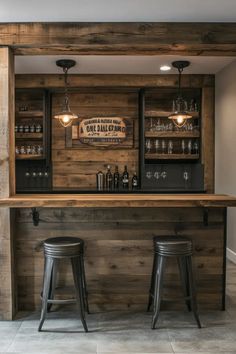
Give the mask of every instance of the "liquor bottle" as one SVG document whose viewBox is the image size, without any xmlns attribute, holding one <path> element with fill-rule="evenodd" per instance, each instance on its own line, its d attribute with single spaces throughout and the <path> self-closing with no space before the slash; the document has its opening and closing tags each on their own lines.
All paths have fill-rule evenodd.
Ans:
<svg viewBox="0 0 236 354">
<path fill-rule="evenodd" d="M 137 174 L 135 171 L 134 174 L 132 178 L 132 189 L 134 190 L 138 188 L 138 179 Z"/>
<path fill-rule="evenodd" d="M 98 171 L 97 175 L 96 173 L 97 190 L 101 191 L 102 189 L 103 191 L 104 185 L 104 175 L 102 171 Z"/>
<path fill-rule="evenodd" d="M 109 164 L 107 167 L 106 180 L 106 189 L 108 190 L 112 190 L 112 175 Z"/>
<path fill-rule="evenodd" d="M 115 166 L 115 172 L 113 178 L 114 185 L 114 189 L 117 190 L 119 189 L 119 185 L 120 177 L 118 170 L 118 166 Z"/>
<path fill-rule="evenodd" d="M 124 189 L 128 189 L 129 187 L 129 174 L 127 170 L 127 166 L 125 165 L 123 174 L 122 175 L 122 184 Z"/>
</svg>

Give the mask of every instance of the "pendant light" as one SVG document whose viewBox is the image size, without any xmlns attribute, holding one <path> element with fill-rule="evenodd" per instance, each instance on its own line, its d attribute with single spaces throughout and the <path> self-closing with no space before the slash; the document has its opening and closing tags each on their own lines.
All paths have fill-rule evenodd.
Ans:
<svg viewBox="0 0 236 354">
<path fill-rule="evenodd" d="M 183 69 L 189 66 L 191 62 L 187 61 L 174 61 L 172 64 L 173 67 L 178 69 L 179 74 L 178 81 L 178 94 L 177 99 L 173 101 L 173 112 L 168 118 L 172 120 L 175 125 L 179 128 L 183 127 L 186 123 L 187 119 L 189 119 L 193 117 L 187 112 L 186 101 L 183 99 L 181 89 L 181 75 L 183 71 Z"/>
<path fill-rule="evenodd" d="M 78 118 L 79 117 L 70 110 L 68 92 L 68 71 L 71 67 L 75 66 L 76 62 L 73 60 L 67 59 L 63 59 L 61 60 L 56 61 L 56 65 L 62 68 L 64 73 L 64 82 L 65 86 L 64 91 L 64 97 L 62 105 L 62 111 L 53 116 L 55 117 L 53 118 L 58 119 L 63 127 L 67 127 L 71 125 L 73 121 L 73 120 Z"/>
</svg>

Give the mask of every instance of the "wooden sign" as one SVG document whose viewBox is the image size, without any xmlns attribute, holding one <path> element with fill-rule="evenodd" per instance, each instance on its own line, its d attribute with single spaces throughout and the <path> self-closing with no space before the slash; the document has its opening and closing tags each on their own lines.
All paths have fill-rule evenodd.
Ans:
<svg viewBox="0 0 236 354">
<path fill-rule="evenodd" d="M 122 147 L 133 147 L 133 120 L 128 118 L 118 117 L 93 117 L 89 118 L 83 119 L 75 125 L 73 125 L 67 135 L 70 134 L 70 139 L 67 139 L 67 147 L 85 147 L 89 145 L 98 147 L 113 147 L 122 145 Z"/>
</svg>

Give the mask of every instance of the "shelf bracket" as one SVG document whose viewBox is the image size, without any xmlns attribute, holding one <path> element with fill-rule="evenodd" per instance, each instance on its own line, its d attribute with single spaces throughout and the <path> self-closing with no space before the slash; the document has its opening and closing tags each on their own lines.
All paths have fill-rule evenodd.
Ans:
<svg viewBox="0 0 236 354">
<path fill-rule="evenodd" d="M 33 207 L 35 208 L 31 208 L 31 213 L 33 224 L 34 226 L 38 226 L 39 224 L 40 219 L 39 216 L 39 210 L 38 212 L 37 208 Z"/>
<path fill-rule="evenodd" d="M 203 209 L 203 222 L 204 226 L 208 226 L 209 224 L 208 219 L 209 213 L 209 209 L 205 207 Z"/>
</svg>

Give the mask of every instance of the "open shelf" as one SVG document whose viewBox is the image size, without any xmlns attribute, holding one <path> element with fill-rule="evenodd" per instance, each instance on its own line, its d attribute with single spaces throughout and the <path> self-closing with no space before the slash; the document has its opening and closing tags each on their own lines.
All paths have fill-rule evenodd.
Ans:
<svg viewBox="0 0 236 354">
<path fill-rule="evenodd" d="M 199 138 L 200 136 L 200 132 L 198 131 L 160 131 L 152 132 L 146 131 L 145 133 L 145 137 L 148 138 Z"/>
<path fill-rule="evenodd" d="M 16 159 L 19 160 L 30 160 L 30 159 L 34 160 L 38 159 L 36 160 L 44 159 L 44 155 L 34 154 L 35 155 L 31 154 L 18 154 L 17 156 L 16 154 Z"/>
<path fill-rule="evenodd" d="M 42 117 L 43 119 L 44 112 L 42 111 L 19 111 L 17 112 L 16 113 L 16 117 L 25 118 L 36 118 L 34 117 L 38 118 Z"/>
<path fill-rule="evenodd" d="M 25 139 L 25 140 L 29 139 L 33 140 L 42 139 L 43 137 L 43 133 L 16 133 L 15 135 L 16 139 Z"/>
<path fill-rule="evenodd" d="M 146 110 L 144 114 L 145 118 L 158 117 L 166 117 L 166 118 L 172 114 L 173 113 L 172 111 L 156 110 Z M 192 117 L 193 119 L 198 118 L 199 118 L 199 112 L 193 111 L 189 112 L 188 113 L 193 116 Z"/>
<path fill-rule="evenodd" d="M 181 160 L 179 159 L 186 160 L 194 160 L 199 159 L 199 154 L 164 154 L 150 153 L 146 153 L 145 155 L 145 159 L 166 160 Z"/>
</svg>

